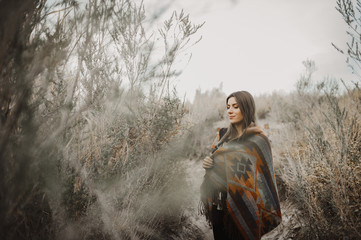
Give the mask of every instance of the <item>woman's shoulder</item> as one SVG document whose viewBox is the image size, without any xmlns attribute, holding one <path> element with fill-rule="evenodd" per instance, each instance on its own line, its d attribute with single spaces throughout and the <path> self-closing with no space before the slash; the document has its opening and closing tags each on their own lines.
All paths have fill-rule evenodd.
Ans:
<svg viewBox="0 0 361 240">
<path fill-rule="evenodd" d="M 251 126 L 253 127 L 248 128 L 246 132 L 245 133 L 244 139 L 252 142 L 257 143 L 257 145 L 261 145 L 266 144 L 270 149 L 270 142 L 268 138 L 263 130 L 260 126 Z"/>
<path fill-rule="evenodd" d="M 257 125 L 253 125 L 249 127 L 248 127 L 245 132 L 245 133 L 250 135 L 254 135 L 258 134 L 265 135 L 265 134 L 261 126 Z"/>
</svg>

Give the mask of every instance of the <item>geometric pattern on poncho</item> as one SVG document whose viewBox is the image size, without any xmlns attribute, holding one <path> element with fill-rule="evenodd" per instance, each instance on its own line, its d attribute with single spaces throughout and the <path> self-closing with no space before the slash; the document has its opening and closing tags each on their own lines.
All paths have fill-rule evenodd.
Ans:
<svg viewBox="0 0 361 240">
<path fill-rule="evenodd" d="M 215 186 L 221 191 L 227 191 L 227 196 L 226 201 L 227 209 L 238 229 L 244 239 L 260 239 L 263 235 L 276 227 L 281 221 L 281 213 L 278 194 L 272 162 L 272 158 L 270 146 L 267 137 L 261 134 L 252 135 L 240 142 L 225 143 L 223 146 L 216 150 L 212 156 L 214 160 L 214 167 L 206 173 Z"/>
</svg>

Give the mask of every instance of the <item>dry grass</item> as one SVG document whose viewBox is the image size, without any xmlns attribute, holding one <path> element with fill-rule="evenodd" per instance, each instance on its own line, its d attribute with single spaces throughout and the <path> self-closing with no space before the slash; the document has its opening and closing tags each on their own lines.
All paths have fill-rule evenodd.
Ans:
<svg viewBox="0 0 361 240">
<path fill-rule="evenodd" d="M 220 89 L 198 94 L 193 104 L 185 107 L 176 95 L 172 94 L 171 79 L 180 74 L 179 69 L 174 68 L 177 58 L 192 43 L 191 38 L 200 26 L 192 24 L 184 13 L 173 14 L 163 27 L 154 31 L 158 36 L 151 38 L 144 26 L 145 12 L 143 6 L 130 0 L 97 2 L 91 0 L 86 8 L 68 0 L 52 8 L 43 7 L 46 1 L 39 0 L 20 8 L 10 4 L 13 9 L 7 17 L 10 29 L 7 41 L 0 42 L 13 45 L 1 45 L 0 62 L 1 69 L 0 94 L 0 216 L 2 220 L 0 238 L 5 239 L 165 239 L 199 239 L 199 229 L 191 224 L 184 210 L 192 197 L 181 161 L 188 158 L 202 159 L 208 153 L 216 128 L 228 126 L 224 119 L 225 96 Z M 298 85 L 297 93 L 285 95 L 276 93 L 256 99 L 259 119 L 270 127 L 266 131 L 272 142 L 276 173 L 283 206 L 291 210 L 289 225 L 283 226 L 284 236 L 299 239 L 356 239 L 360 238 L 361 124 L 361 93 L 357 86 L 342 94 L 337 91 L 337 83 L 325 82 L 315 85 L 311 81 L 313 65 L 307 61 L 309 69 Z M 163 40 L 155 42 L 158 37 Z"/>
<path fill-rule="evenodd" d="M 361 225 L 361 201 L 360 177 L 361 159 L 360 145 L 361 139 L 360 103 L 361 91 L 357 87 L 347 92 L 340 94 L 338 90 L 338 84 L 334 81 L 327 80 L 316 85 L 311 82 L 307 83 L 313 85 L 306 90 L 302 89 L 296 93 L 278 98 L 270 97 L 270 101 L 277 106 L 281 105 L 287 107 L 271 109 L 271 116 L 276 117 L 268 121 L 281 127 L 272 129 L 272 123 L 268 132 L 272 141 L 276 172 L 282 201 L 289 202 L 297 209 L 297 217 L 300 221 L 294 226 L 283 226 L 282 231 L 286 231 L 295 239 L 360 239 Z M 284 112 L 281 113 L 272 112 L 276 110 Z M 293 101 L 284 101 L 291 98 Z"/>
<path fill-rule="evenodd" d="M 178 159 L 183 156 L 187 134 L 183 120 L 185 109 L 177 95 L 173 93 L 171 80 L 182 71 L 175 68 L 178 58 L 195 42 L 192 37 L 202 25 L 194 25 L 183 12 L 173 13 L 161 28 L 152 28 L 151 24 L 143 25 L 146 20 L 144 5 L 133 0 L 90 2 L 63 1 L 53 6 L 45 5 L 46 1 L 40 0 L 28 3 L 6 1 L 3 6 L 19 8 L 19 14 L 6 16 L 9 23 L 1 26 L 10 26 L 8 42 L 14 45 L 15 50 L 1 44 L 1 54 L 6 51 L 8 58 L 0 59 L 1 70 L 0 93 L 1 104 L 0 119 L 0 181 L 0 216 L 2 220 L 0 230 L 0 239 L 160 239 L 169 236 L 176 239 L 182 238 L 179 229 L 195 230 L 184 217 L 184 205 L 188 202 L 187 185 L 183 168 Z M 11 28 L 15 21 L 17 27 Z"/>
</svg>

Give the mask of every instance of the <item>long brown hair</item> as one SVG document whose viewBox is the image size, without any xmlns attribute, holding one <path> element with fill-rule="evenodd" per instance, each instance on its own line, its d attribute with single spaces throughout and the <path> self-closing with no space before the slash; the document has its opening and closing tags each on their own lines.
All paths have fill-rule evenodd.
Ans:
<svg viewBox="0 0 361 240">
<path fill-rule="evenodd" d="M 242 124 L 243 134 L 246 129 L 252 124 L 256 124 L 256 109 L 254 99 L 252 95 L 249 92 L 245 91 L 239 91 L 231 93 L 227 98 L 226 101 L 226 106 L 228 103 L 229 98 L 234 97 L 243 116 L 243 119 L 241 123 Z M 223 142 L 231 139 L 237 137 L 238 133 L 236 127 L 231 123 L 227 131 L 224 136 L 221 140 L 220 142 Z"/>
</svg>

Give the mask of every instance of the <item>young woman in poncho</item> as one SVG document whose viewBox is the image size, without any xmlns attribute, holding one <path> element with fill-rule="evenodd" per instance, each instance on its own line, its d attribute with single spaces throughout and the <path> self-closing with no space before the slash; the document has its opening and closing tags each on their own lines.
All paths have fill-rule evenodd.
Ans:
<svg viewBox="0 0 361 240">
<path fill-rule="evenodd" d="M 201 187 L 202 212 L 206 217 L 213 229 L 214 239 L 219 240 L 261 239 L 262 235 L 274 229 L 281 221 L 281 213 L 273 165 L 270 143 L 261 128 L 255 124 L 255 104 L 252 95 L 245 91 L 239 91 L 231 94 L 226 98 L 227 112 L 231 125 L 227 128 L 218 129 L 216 140 L 212 147 L 212 154 L 203 160 L 203 167 L 207 170 Z"/>
</svg>

